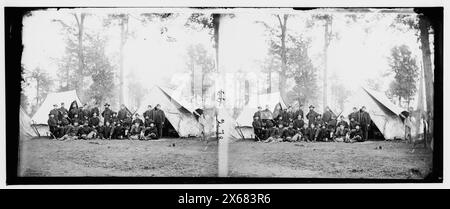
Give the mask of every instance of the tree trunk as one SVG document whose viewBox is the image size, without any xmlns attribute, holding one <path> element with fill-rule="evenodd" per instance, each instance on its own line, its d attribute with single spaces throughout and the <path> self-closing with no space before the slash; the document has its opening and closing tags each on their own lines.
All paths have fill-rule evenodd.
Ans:
<svg viewBox="0 0 450 209">
<path fill-rule="evenodd" d="M 119 98 L 119 102 L 120 104 L 124 104 L 124 64 L 123 66 L 124 58 L 124 48 L 126 41 L 128 33 L 128 16 L 126 15 L 122 17 L 121 18 L 120 26 L 121 30 L 121 34 L 120 51 L 120 59 L 119 63 L 120 77 L 120 83 L 119 87 L 120 89 Z"/>
<path fill-rule="evenodd" d="M 74 14 L 75 19 L 77 23 L 78 29 L 77 40 L 78 38 L 78 69 L 76 87 L 75 85 L 76 90 L 80 91 L 83 86 L 84 66 L 83 44 L 83 42 L 84 24 L 85 14 L 83 13 L 80 14 L 80 20 L 77 15 L 78 14 Z"/>
<path fill-rule="evenodd" d="M 283 19 L 282 21 L 280 15 L 276 15 L 279 21 L 281 32 L 281 37 L 280 35 L 281 43 L 281 70 L 279 74 L 279 88 L 280 94 L 283 100 L 286 100 L 286 83 L 287 77 L 286 79 L 287 64 L 286 45 L 286 35 L 287 23 L 288 15 L 283 15 Z"/>
<path fill-rule="evenodd" d="M 325 108 L 328 104 L 327 98 L 328 96 L 328 81 L 327 83 L 328 77 L 328 69 L 327 65 L 328 59 L 328 48 L 329 46 L 332 33 L 331 32 L 331 26 L 332 22 L 331 17 L 327 16 L 325 20 L 324 29 L 324 45 L 323 52 L 324 58 L 323 81 L 323 108 Z"/>
<path fill-rule="evenodd" d="M 431 62 L 431 56 L 430 58 L 431 53 L 429 43 L 429 28 L 430 26 L 428 21 L 421 16 L 419 20 L 420 39 L 423 63 L 424 73 L 425 85 L 426 99 L 426 103 L 427 111 L 433 112 L 434 91 L 433 82 L 433 75 L 434 75 Z"/>
</svg>

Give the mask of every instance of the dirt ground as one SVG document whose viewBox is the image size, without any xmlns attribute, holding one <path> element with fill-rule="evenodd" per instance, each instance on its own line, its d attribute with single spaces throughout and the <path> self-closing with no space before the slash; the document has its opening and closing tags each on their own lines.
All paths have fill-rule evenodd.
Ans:
<svg viewBox="0 0 450 209">
<path fill-rule="evenodd" d="M 40 138 L 21 142 L 21 152 L 19 168 L 19 175 L 26 176 L 176 176 L 180 177 L 213 176 L 217 176 L 217 141 L 212 141 L 208 143 L 195 139 L 164 139 L 148 141 L 131 140 L 98 140 L 54 141 L 47 138 Z"/>
<path fill-rule="evenodd" d="M 252 141 L 240 141 L 230 144 L 229 151 L 230 176 L 239 177 L 292 177 L 315 178 L 372 178 L 395 179 L 417 179 L 424 178 L 430 171 L 432 164 L 432 154 L 431 150 L 422 148 L 417 148 L 412 152 L 411 145 L 403 142 L 387 141 L 368 141 L 361 143 L 355 143 L 351 144 L 345 143 L 323 142 L 311 143 L 301 142 L 291 143 L 287 142 L 275 143 L 260 143 Z"/>
<path fill-rule="evenodd" d="M 48 139 L 41 138 L 21 142 L 21 151 L 19 173 L 23 176 L 170 176 L 191 177 L 202 176 L 213 177 L 217 176 L 217 141 L 211 141 L 207 143 L 196 139 L 164 139 L 152 141 L 102 140 L 53 141 Z M 432 151 L 422 148 L 417 148 L 412 152 L 409 144 L 402 142 L 372 141 L 351 144 L 327 142 L 307 143 L 303 142 L 259 143 L 246 140 L 233 142 L 229 146 L 229 173 L 231 177 L 292 177 L 315 178 L 366 178 L 417 179 L 424 178 L 430 170 L 432 165 Z"/>
</svg>

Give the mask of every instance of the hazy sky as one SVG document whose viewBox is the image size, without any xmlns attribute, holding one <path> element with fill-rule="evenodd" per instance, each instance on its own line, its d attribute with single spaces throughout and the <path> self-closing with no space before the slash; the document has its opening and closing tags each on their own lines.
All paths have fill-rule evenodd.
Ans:
<svg viewBox="0 0 450 209">
<path fill-rule="evenodd" d="M 413 31 L 401 32 L 388 28 L 397 13 L 386 15 L 378 21 L 370 21 L 366 23 L 358 22 L 351 25 L 346 24 L 342 13 L 332 13 L 336 15 L 333 24 L 333 31 L 339 34 L 339 38 L 332 41 L 329 48 L 328 59 L 329 75 L 336 74 L 347 87 L 353 89 L 361 85 L 366 78 L 376 78 L 384 80 L 384 90 L 389 83 L 389 78 L 381 78 L 380 75 L 386 73 L 389 69 L 387 58 L 393 45 L 407 44 L 417 58 L 419 67 L 421 59 L 417 38 Z M 140 13 L 149 10 L 116 10 L 130 12 L 129 29 L 132 34 L 129 38 L 125 47 L 125 56 L 124 65 L 126 74 L 135 74 L 139 82 L 148 87 L 154 84 L 160 85 L 169 80 L 173 75 L 187 72 L 186 63 L 186 47 L 191 44 L 201 43 L 213 54 L 211 37 L 208 30 L 195 30 L 184 26 L 186 19 L 192 11 L 184 10 L 175 17 L 170 19 L 163 23 L 168 29 L 168 35 L 175 38 L 176 42 L 169 42 L 161 35 L 160 31 L 162 24 L 155 22 L 145 25 L 140 24 Z M 278 23 L 272 12 L 253 9 L 234 11 L 234 18 L 224 18 L 221 23 L 220 44 L 220 57 L 223 70 L 230 72 L 241 70 L 259 72 L 261 67 L 261 63 L 267 55 L 268 45 L 265 28 L 254 21 L 263 21 L 275 27 Z M 74 23 L 74 18 L 69 14 L 77 10 L 44 10 L 33 12 L 31 16 L 24 19 L 23 36 L 24 49 L 22 62 L 26 69 L 32 69 L 38 66 L 47 71 L 56 79 L 57 63 L 64 53 L 65 46 L 64 35 L 59 24 L 51 21 L 55 19 L 60 19 L 68 23 Z M 306 12 L 294 12 L 287 22 L 288 34 L 301 34 L 312 40 L 309 52 L 313 62 L 320 69 L 323 44 L 323 28 L 319 27 L 310 30 L 305 27 L 305 19 L 312 14 L 321 11 L 308 11 Z M 113 63 L 117 62 L 119 47 L 120 33 L 118 27 L 103 30 L 101 20 L 107 13 L 114 13 L 114 10 L 96 9 L 91 9 L 93 15 L 86 17 L 86 29 L 95 31 L 99 30 L 109 38 L 106 53 Z M 364 32 L 363 28 L 370 26 L 370 32 Z M 32 88 L 28 92 L 32 94 Z"/>
</svg>

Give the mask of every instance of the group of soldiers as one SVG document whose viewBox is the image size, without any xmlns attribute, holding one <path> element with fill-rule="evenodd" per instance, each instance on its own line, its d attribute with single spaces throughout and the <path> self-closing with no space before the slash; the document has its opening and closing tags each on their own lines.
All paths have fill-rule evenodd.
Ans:
<svg viewBox="0 0 450 209">
<path fill-rule="evenodd" d="M 263 142 L 279 142 L 286 141 L 291 142 L 300 141 L 313 142 L 320 141 L 351 142 L 361 142 L 367 140 L 368 136 L 368 132 L 371 122 L 371 118 L 364 105 L 359 109 L 354 106 L 353 112 L 348 115 L 349 122 L 346 121 L 344 116 L 340 114 L 338 115 L 332 112 L 330 108 L 326 107 L 325 111 L 321 114 L 317 113 L 313 105 L 309 105 L 309 112 L 304 116 L 302 109 L 294 110 L 291 106 L 275 115 L 270 110 L 267 104 L 265 110 L 258 106 L 258 111 L 254 113 L 254 119 L 252 124 L 254 131 L 256 140 Z M 304 119 L 306 117 L 306 123 Z"/>
<path fill-rule="evenodd" d="M 115 139 L 146 140 L 157 139 L 161 138 L 165 120 L 165 114 L 159 103 L 153 109 L 150 104 L 147 109 L 143 114 L 143 121 L 138 113 L 132 113 L 122 104 L 120 110 L 116 112 L 110 109 L 110 104 L 106 103 L 101 114 L 103 118 L 103 123 L 101 123 L 100 117 L 100 111 L 97 103 L 92 109 L 85 104 L 79 107 L 75 100 L 67 111 L 62 102 L 59 108 L 57 104 L 54 104 L 52 109 L 49 114 L 48 123 L 51 135 L 54 139 L 61 140 L 71 140 L 82 139 L 86 140 L 93 139 Z"/>
</svg>

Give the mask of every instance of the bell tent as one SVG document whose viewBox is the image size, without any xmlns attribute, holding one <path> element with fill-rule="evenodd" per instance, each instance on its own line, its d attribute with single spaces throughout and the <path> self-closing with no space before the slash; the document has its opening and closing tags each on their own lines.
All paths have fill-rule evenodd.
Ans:
<svg viewBox="0 0 450 209">
<path fill-rule="evenodd" d="M 20 112 L 19 116 L 20 126 L 20 139 L 25 139 L 35 137 L 39 136 L 38 135 L 37 130 L 36 130 L 32 127 L 32 123 L 31 119 L 22 107 L 21 105 L 20 107 Z"/>
</svg>

